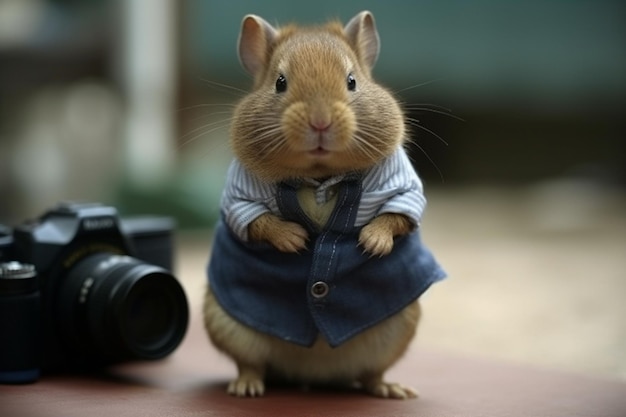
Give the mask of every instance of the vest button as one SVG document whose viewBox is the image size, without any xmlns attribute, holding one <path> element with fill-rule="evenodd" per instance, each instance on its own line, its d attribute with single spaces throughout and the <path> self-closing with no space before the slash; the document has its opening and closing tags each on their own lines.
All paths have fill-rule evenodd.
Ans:
<svg viewBox="0 0 626 417">
<path fill-rule="evenodd" d="M 325 282 L 319 281 L 318 281 L 311 286 L 311 295 L 315 298 L 322 298 L 326 296 L 328 294 L 329 290 L 329 286 Z"/>
</svg>

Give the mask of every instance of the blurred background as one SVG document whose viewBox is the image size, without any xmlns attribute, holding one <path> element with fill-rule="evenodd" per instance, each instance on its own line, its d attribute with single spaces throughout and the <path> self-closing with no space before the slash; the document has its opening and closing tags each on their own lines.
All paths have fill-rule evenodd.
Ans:
<svg viewBox="0 0 626 417">
<path fill-rule="evenodd" d="M 150 213 L 174 216 L 180 227 L 179 270 L 194 304 L 199 302 L 212 225 L 219 214 L 219 198 L 230 156 L 227 143 L 229 114 L 233 104 L 251 84 L 250 77 L 240 68 L 235 48 L 242 15 L 256 13 L 273 23 L 314 23 L 337 17 L 345 22 L 363 8 L 374 12 L 383 46 L 374 75 L 396 94 L 418 126 L 413 126 L 411 155 L 425 183 L 430 203 L 423 233 L 451 277 L 425 295 L 426 315 L 419 339 L 428 346 L 626 379 L 626 4 L 619 0 L 439 1 L 318 1 L 300 4 L 284 1 L 126 0 L 0 0 L 0 223 L 15 224 L 38 215 L 60 200 L 89 200 L 115 205 L 123 215 Z"/>
</svg>

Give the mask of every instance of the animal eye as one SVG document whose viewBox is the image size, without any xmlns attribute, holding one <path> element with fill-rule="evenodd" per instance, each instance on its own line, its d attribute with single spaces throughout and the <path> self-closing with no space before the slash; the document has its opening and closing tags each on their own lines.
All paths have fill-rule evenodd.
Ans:
<svg viewBox="0 0 626 417">
<path fill-rule="evenodd" d="M 350 73 L 347 78 L 347 86 L 348 90 L 353 91 L 356 89 L 356 80 L 354 76 Z"/>
<path fill-rule="evenodd" d="M 287 87 L 287 81 L 285 76 L 281 74 L 280 74 L 276 81 L 275 87 L 277 93 L 282 93 L 286 91 Z"/>
</svg>

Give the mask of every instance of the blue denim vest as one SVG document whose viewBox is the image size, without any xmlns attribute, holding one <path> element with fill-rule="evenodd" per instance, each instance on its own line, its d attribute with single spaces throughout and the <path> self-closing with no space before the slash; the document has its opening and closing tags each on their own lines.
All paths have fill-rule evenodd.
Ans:
<svg viewBox="0 0 626 417">
<path fill-rule="evenodd" d="M 254 329 L 303 346 L 311 346 L 320 332 L 331 346 L 337 346 L 359 333 L 398 312 L 419 297 L 431 284 L 444 278 L 445 274 L 429 251 L 422 243 L 418 231 L 396 238 L 392 252 L 384 257 L 371 257 L 357 244 L 360 228 L 354 226 L 361 193 L 359 177 L 349 177 L 341 183 L 335 208 L 326 226 L 319 232 L 299 206 L 296 194 L 298 185 L 294 183 L 283 183 L 278 188 L 277 200 L 281 213 L 285 219 L 299 223 L 308 230 L 310 239 L 306 250 L 298 254 L 280 252 L 266 242 L 245 242 L 238 238 L 221 219 L 217 226 L 208 272 L 211 289 L 222 308 L 238 321 Z"/>
</svg>

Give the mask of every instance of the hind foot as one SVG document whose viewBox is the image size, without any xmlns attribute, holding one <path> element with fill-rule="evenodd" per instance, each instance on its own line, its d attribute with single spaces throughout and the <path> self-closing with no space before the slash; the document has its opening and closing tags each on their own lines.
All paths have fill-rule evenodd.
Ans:
<svg viewBox="0 0 626 417">
<path fill-rule="evenodd" d="M 265 389 L 265 385 L 263 379 L 263 372 L 251 367 L 241 366 L 239 368 L 239 374 L 237 378 L 230 383 L 227 389 L 228 394 L 240 397 L 259 397 L 264 395 Z"/>
<path fill-rule="evenodd" d="M 418 392 L 414 388 L 401 385 L 397 383 L 389 383 L 382 380 L 382 378 L 372 378 L 374 379 L 363 380 L 363 388 L 370 394 L 381 398 L 398 399 L 409 399 L 418 397 Z"/>
</svg>

